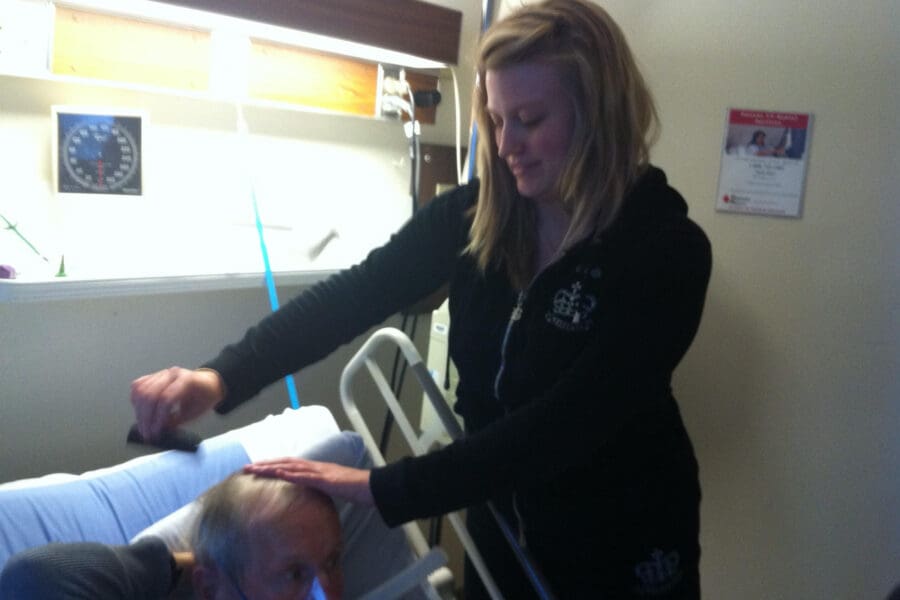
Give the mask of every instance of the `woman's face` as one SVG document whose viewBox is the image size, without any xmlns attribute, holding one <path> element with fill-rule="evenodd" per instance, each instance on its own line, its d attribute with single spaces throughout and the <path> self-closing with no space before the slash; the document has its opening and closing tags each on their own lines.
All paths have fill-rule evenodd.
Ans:
<svg viewBox="0 0 900 600">
<path fill-rule="evenodd" d="M 565 167 L 572 138 L 575 118 L 573 101 L 556 67 L 538 62 L 529 62 L 487 71 L 485 75 L 485 87 L 487 95 L 487 111 L 492 121 L 499 156 L 506 164 L 514 177 L 519 194 L 534 200 L 544 202 L 556 202 L 557 183 Z"/>
</svg>

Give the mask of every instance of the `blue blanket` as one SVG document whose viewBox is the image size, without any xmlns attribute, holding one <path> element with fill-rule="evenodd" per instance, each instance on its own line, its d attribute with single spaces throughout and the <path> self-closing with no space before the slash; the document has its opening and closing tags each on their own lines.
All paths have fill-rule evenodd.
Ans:
<svg viewBox="0 0 900 600">
<path fill-rule="evenodd" d="M 52 542 L 93 541 L 114 544 L 126 544 L 133 536 L 158 520 L 192 501 L 209 487 L 250 461 L 240 442 L 211 439 L 202 443 L 196 454 L 173 451 L 158 453 L 150 459 L 137 459 L 124 463 L 117 468 L 59 483 L 14 489 L 0 490 L 0 570 L 11 555 L 24 549 Z"/>
</svg>

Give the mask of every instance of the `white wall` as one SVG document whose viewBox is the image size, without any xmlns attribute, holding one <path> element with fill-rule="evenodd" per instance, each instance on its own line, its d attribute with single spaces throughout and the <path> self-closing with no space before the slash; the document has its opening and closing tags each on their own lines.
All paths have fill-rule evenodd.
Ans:
<svg viewBox="0 0 900 600">
<path fill-rule="evenodd" d="M 14 265 L 24 279 L 52 278 L 63 254 L 69 277 L 96 278 L 256 271 L 259 261 L 252 198 L 258 203 L 274 270 L 321 270 L 349 266 L 390 235 L 410 214 L 410 165 L 408 141 L 399 121 L 302 111 L 252 102 L 242 109 L 250 135 L 239 136 L 236 104 L 213 94 L 176 94 L 140 87 L 67 82 L 45 77 L 50 34 L 48 4 L 40 0 L 6 0 L 0 10 L 0 181 L 4 181 L 0 209 L 51 260 L 45 265 L 11 232 L 0 231 L 0 262 Z M 141 197 L 56 194 L 53 174 L 51 106 L 102 108 L 115 115 L 118 111 L 140 111 L 144 116 L 142 153 L 143 193 Z M 453 78 L 448 68 L 438 72 L 443 99 L 436 123 L 422 127 L 423 142 L 454 144 L 456 119 Z M 472 78 L 469 68 L 459 68 L 460 124 L 465 135 Z M 467 49 L 477 32 L 478 13 L 469 9 L 463 21 L 461 44 Z M 338 236 L 315 261 L 308 259 L 308 251 L 333 230 Z M 212 67 L 233 67 L 224 56 L 214 55 Z M 470 9 L 475 1 L 468 0 L 455 8 Z"/>
<path fill-rule="evenodd" d="M 0 304 L 0 482 L 56 472 L 77 472 L 112 465 L 151 450 L 125 443 L 126 434 L 135 417 L 128 399 L 130 381 L 141 374 L 176 365 L 193 367 L 214 356 L 224 345 L 240 339 L 246 328 L 268 313 L 268 299 L 263 288 L 189 292 L 72 300 L 56 300 Z M 300 405 L 326 405 L 344 428 L 350 428 L 339 402 L 338 385 L 341 370 L 366 337 L 362 336 L 321 362 L 303 369 L 295 378 Z M 290 403 L 284 382 L 277 382 L 225 417 L 211 414 L 188 426 L 206 437 L 281 412 Z M 358 395 L 364 414 L 368 414 L 365 399 L 377 397 L 362 377 Z M 423 318 L 418 327 L 417 345 L 424 352 L 429 319 Z M 405 387 L 404 401 L 421 400 L 411 379 Z M 377 356 L 389 375 L 393 354 L 387 350 Z M 279 287 L 282 300 L 300 292 L 298 287 Z M 390 318 L 385 324 L 400 328 L 400 317 Z"/>
<path fill-rule="evenodd" d="M 900 4 L 893 2 L 695 0 L 689 1 L 605 0 L 601 3 L 624 28 L 658 101 L 664 131 L 652 157 L 689 201 L 691 213 L 713 240 L 714 267 L 703 324 L 693 347 L 676 375 L 676 391 L 698 453 L 704 494 L 702 509 L 702 578 L 706 597 L 737 599 L 883 598 L 900 579 L 900 297 L 900 214 L 896 197 L 900 185 L 897 116 L 900 105 Z M 728 106 L 814 113 L 803 215 L 799 220 L 717 213 L 714 209 L 725 115 Z"/>
<path fill-rule="evenodd" d="M 368 248 L 382 241 L 410 215 L 408 144 L 399 122 L 248 107 L 243 110 L 251 133 L 245 138 L 236 133 L 237 115 L 234 104 L 155 93 L 0 76 L 0 129 L 6 142 L 0 150 L 0 176 L 7 184 L 0 202 L 0 211 L 14 222 L 55 264 L 63 253 L 70 277 L 113 277 L 254 271 L 260 265 L 253 211 L 253 192 L 259 207 L 276 271 L 342 267 L 361 257 Z M 51 174 L 52 105 L 109 107 L 110 111 L 133 108 L 145 112 L 143 139 L 143 197 L 55 194 Z M 24 277 L 41 276 L 28 260 L 27 248 L 7 232 L 2 232 L 0 248 L 10 264 L 16 258 Z M 316 264 L 308 260 L 305 252 L 333 228 L 340 235 Z"/>
</svg>

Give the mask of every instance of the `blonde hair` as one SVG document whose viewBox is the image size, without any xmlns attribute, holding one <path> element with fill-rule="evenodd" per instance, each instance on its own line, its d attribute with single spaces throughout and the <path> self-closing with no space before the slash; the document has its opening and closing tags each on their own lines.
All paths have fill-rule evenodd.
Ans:
<svg viewBox="0 0 900 600">
<path fill-rule="evenodd" d="M 658 119 L 652 96 L 640 73 L 620 28 L 603 9 L 585 0 L 549 0 L 522 8 L 492 26 L 482 38 L 477 57 L 478 83 L 473 94 L 473 113 L 480 135 L 476 152 L 480 189 L 467 249 L 482 270 L 496 268 L 504 270 L 515 287 L 522 290 L 533 277 L 535 250 L 535 215 L 530 203 L 522 201 L 510 171 L 499 157 L 492 121 L 487 112 L 485 72 L 528 62 L 537 62 L 557 67 L 574 106 L 575 124 L 567 162 L 557 186 L 565 210 L 571 215 L 571 225 L 563 241 L 564 249 L 587 237 L 596 237 L 613 223 L 631 186 L 645 170 L 649 162 L 649 149 L 658 133 Z"/>
</svg>

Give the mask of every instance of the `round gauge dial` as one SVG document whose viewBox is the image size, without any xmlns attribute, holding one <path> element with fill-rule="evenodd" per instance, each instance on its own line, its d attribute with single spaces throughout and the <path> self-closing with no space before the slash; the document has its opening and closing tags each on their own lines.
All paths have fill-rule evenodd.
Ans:
<svg viewBox="0 0 900 600">
<path fill-rule="evenodd" d="M 107 115 L 76 115 L 59 113 L 59 192 L 70 193 L 120 194 L 140 195 L 141 191 L 140 117 L 111 116 Z"/>
</svg>

